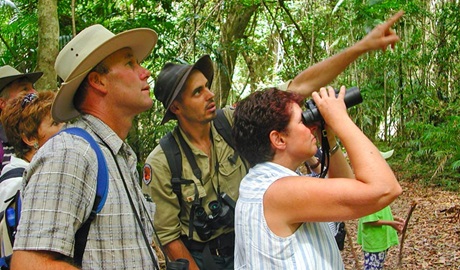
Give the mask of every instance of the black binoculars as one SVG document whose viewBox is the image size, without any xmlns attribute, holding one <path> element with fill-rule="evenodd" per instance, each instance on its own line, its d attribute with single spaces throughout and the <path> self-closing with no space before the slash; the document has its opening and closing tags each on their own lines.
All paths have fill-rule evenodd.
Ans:
<svg viewBox="0 0 460 270">
<path fill-rule="evenodd" d="M 225 226 L 230 227 L 234 227 L 234 216 L 233 211 L 228 205 L 224 204 L 217 200 L 209 202 L 208 206 L 211 212 L 212 213 L 208 215 L 205 210 L 202 206 L 198 206 L 195 210 L 195 216 L 193 224 L 197 233 L 201 240 L 205 241 L 209 239 L 217 229 Z"/>
<path fill-rule="evenodd" d="M 314 101 L 311 99 L 305 102 L 306 110 L 302 112 L 302 120 L 305 125 L 309 125 L 319 121 L 323 119 Z M 360 91 L 358 87 L 353 87 L 346 89 L 344 100 L 346 107 L 349 108 L 358 104 L 362 103 L 363 100 Z M 337 96 L 340 90 L 335 89 L 336 95 Z"/>
</svg>

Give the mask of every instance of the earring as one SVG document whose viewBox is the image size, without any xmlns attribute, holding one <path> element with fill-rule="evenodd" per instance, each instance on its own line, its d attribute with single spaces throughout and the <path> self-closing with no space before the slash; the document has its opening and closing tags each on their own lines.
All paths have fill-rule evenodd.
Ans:
<svg viewBox="0 0 460 270">
<path fill-rule="evenodd" d="M 37 150 L 39 149 L 39 145 L 38 142 L 34 142 L 33 147 L 36 151 Z"/>
</svg>

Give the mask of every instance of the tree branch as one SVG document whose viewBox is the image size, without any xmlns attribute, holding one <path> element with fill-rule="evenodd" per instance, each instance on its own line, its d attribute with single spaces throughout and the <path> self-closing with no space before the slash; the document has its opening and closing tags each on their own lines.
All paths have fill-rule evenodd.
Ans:
<svg viewBox="0 0 460 270">
<path fill-rule="evenodd" d="M 0 31 L 0 38 L 5 45 L 8 51 L 12 54 L 14 58 L 18 59 L 18 55 L 13 51 L 7 42 L 2 35 Z"/>
<path fill-rule="evenodd" d="M 307 40 L 306 42 L 306 38 L 303 34 L 303 33 L 298 25 L 291 15 L 289 10 L 285 7 L 284 2 L 284 0 L 278 0 L 279 3 L 282 8 L 286 13 L 297 30 L 306 48 L 307 46 L 308 48 Z"/>
<path fill-rule="evenodd" d="M 413 212 L 417 205 L 417 203 L 416 202 L 412 202 L 411 206 L 408 212 L 402 232 L 401 239 L 399 254 L 398 259 L 398 267 L 401 267 L 402 261 L 402 254 L 406 233 L 411 216 Z"/>
</svg>

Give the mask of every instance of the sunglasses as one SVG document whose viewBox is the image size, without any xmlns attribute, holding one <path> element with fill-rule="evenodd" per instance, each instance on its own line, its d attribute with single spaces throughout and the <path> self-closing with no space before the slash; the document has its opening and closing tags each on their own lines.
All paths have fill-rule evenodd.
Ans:
<svg viewBox="0 0 460 270">
<path fill-rule="evenodd" d="M 30 93 L 26 95 L 22 101 L 21 104 L 22 109 L 23 109 L 34 100 L 38 98 L 38 95 L 34 93 Z"/>
</svg>

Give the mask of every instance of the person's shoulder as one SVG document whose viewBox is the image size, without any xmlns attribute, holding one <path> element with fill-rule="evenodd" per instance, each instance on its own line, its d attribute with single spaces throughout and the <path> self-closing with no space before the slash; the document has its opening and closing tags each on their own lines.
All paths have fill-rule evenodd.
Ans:
<svg viewBox="0 0 460 270">
<path fill-rule="evenodd" d="M 65 159 L 70 162 L 75 162 L 75 160 L 81 160 L 81 158 L 91 161 L 96 158 L 96 153 L 93 151 L 88 151 L 91 147 L 88 141 L 84 138 L 80 136 L 61 131 L 49 139 L 38 151 L 34 156 L 33 160 L 37 159 L 44 158 L 48 160 L 62 160 L 63 163 Z"/>
<path fill-rule="evenodd" d="M 230 126 L 231 127 L 233 126 L 234 122 L 234 115 L 235 107 L 233 106 L 228 106 L 228 105 L 220 109 L 222 111 L 223 115 Z M 213 123 L 212 121 L 214 127 L 216 127 L 216 122 L 219 121 L 221 126 L 225 127 L 227 125 L 223 123 L 224 119 L 221 118 L 222 114 L 220 116 L 218 115 L 217 114 L 215 119 L 214 117 Z"/>
<path fill-rule="evenodd" d="M 12 155 L 9 163 L 4 166 L 1 171 L 1 175 L 2 175 L 9 171 L 13 169 L 20 168 L 27 168 L 29 163 L 26 161 L 13 155 Z"/>
<path fill-rule="evenodd" d="M 226 106 L 221 110 L 223 111 L 225 116 L 231 124 L 232 122 L 233 124 L 233 120 L 234 114 L 235 106 Z"/>
<path fill-rule="evenodd" d="M 150 166 L 166 163 L 166 157 L 164 151 L 159 143 L 150 153 L 147 157 L 145 163 L 152 165 Z"/>
</svg>

